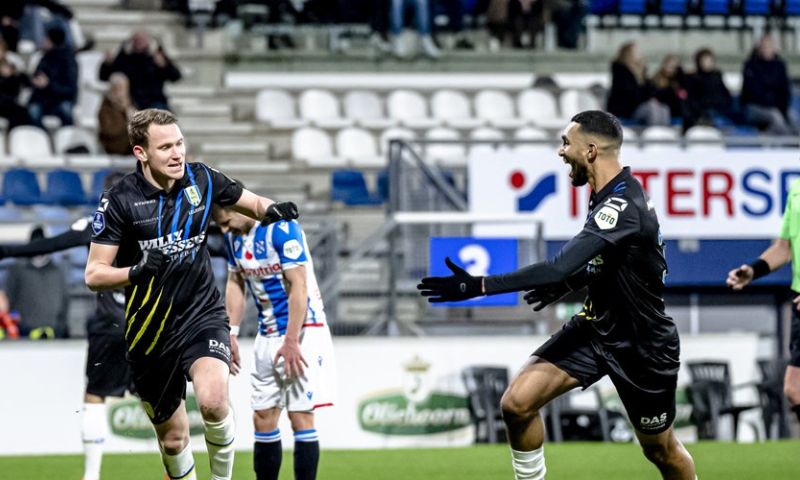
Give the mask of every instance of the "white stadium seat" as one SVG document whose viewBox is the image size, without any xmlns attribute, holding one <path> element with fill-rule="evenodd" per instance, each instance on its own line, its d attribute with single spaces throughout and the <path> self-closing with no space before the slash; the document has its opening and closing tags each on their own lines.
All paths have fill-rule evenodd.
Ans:
<svg viewBox="0 0 800 480">
<path fill-rule="evenodd" d="M 561 116 L 568 119 L 578 113 L 589 110 L 603 110 L 602 106 L 597 98 L 589 91 L 576 89 L 569 89 L 562 92 L 559 100 Z"/>
<path fill-rule="evenodd" d="M 469 136 L 470 140 L 504 140 L 505 137 L 501 131 L 497 129 L 488 127 L 483 127 L 470 131 Z M 489 144 L 471 144 L 469 150 L 469 155 L 472 156 L 481 154 L 492 153 L 502 148 L 507 148 L 508 144 L 499 144 L 495 145 Z"/>
<path fill-rule="evenodd" d="M 466 148 L 462 142 L 457 144 L 428 144 L 425 148 L 425 157 L 429 160 L 437 162 L 440 164 L 450 166 L 464 166 L 466 163 Z M 461 137 L 457 131 L 453 129 L 443 127 L 439 127 L 427 131 L 425 136 L 426 140 L 461 140 Z"/>
<path fill-rule="evenodd" d="M 465 129 L 469 129 L 476 128 L 484 124 L 484 120 L 474 117 L 471 112 L 471 107 L 469 99 L 464 93 L 448 89 L 436 91 L 432 96 L 430 101 L 432 116 L 438 119 L 444 124 L 452 128 Z"/>
<path fill-rule="evenodd" d="M 255 114 L 256 120 L 278 130 L 289 130 L 298 128 L 308 125 L 307 121 L 298 117 L 296 111 L 294 98 L 287 92 L 282 90 L 266 89 L 258 92 L 256 96 Z"/>
<path fill-rule="evenodd" d="M 492 126 L 505 129 L 512 129 L 524 126 L 526 122 L 525 119 L 520 118 L 515 111 L 513 100 L 508 93 L 496 90 L 482 90 L 474 97 L 474 107 L 476 116 L 486 121 Z"/>
<path fill-rule="evenodd" d="M 316 89 L 310 89 L 302 92 L 298 99 L 300 117 L 321 128 L 330 129 L 337 129 L 347 127 L 353 125 L 353 120 L 341 116 L 338 100 L 332 93 L 326 90 Z"/>
<path fill-rule="evenodd" d="M 382 99 L 374 92 L 362 90 L 354 90 L 346 93 L 343 100 L 344 113 L 347 118 L 354 120 L 356 124 L 365 128 L 376 129 L 383 129 L 395 126 L 399 123 L 397 119 L 390 118 L 386 115 Z"/>
<path fill-rule="evenodd" d="M 396 127 L 385 130 L 380 136 L 379 149 L 381 154 L 387 154 L 389 149 L 389 141 L 393 139 L 413 140 L 416 136 L 415 133 L 409 129 L 400 127 Z"/>
<path fill-rule="evenodd" d="M 347 165 L 345 159 L 334 155 L 333 148 L 333 143 L 330 136 L 324 131 L 313 127 L 305 127 L 297 129 L 293 133 L 291 139 L 292 154 L 294 158 L 304 161 L 311 167 L 339 167 Z"/>
<path fill-rule="evenodd" d="M 67 150 L 73 147 L 80 146 L 84 146 L 88 149 L 88 153 L 93 155 L 101 153 L 96 136 L 92 133 L 80 127 L 68 126 L 63 126 L 58 129 L 53 136 L 54 150 L 56 154 L 62 155 L 67 154 Z"/>
<path fill-rule="evenodd" d="M 410 128 L 419 129 L 433 128 L 441 124 L 440 120 L 429 117 L 426 100 L 420 93 L 408 90 L 395 90 L 387 97 L 387 109 L 390 117 L 399 120 L 402 125 Z"/>
<path fill-rule="evenodd" d="M 533 88 L 524 90 L 517 95 L 517 109 L 519 116 L 535 126 L 558 129 L 566 126 L 566 121 L 559 115 L 556 99 L 550 91 L 542 89 Z"/>
<path fill-rule="evenodd" d="M 645 128 L 640 137 L 642 141 L 643 150 L 648 151 L 668 150 L 673 149 L 679 146 L 680 137 L 677 131 L 671 127 L 661 126 L 651 126 L 646 128 Z M 661 142 L 668 141 L 673 141 L 669 143 L 650 143 L 653 141 Z"/>
<path fill-rule="evenodd" d="M 386 159 L 378 154 L 378 147 L 374 135 L 368 131 L 360 128 L 346 128 L 339 131 L 336 136 L 336 150 L 337 156 L 344 158 L 355 166 L 362 167 L 381 167 L 386 165 Z"/>
</svg>

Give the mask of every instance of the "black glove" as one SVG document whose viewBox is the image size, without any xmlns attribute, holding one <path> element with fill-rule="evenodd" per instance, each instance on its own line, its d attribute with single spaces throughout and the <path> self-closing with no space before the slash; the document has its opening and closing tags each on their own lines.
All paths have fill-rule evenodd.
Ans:
<svg viewBox="0 0 800 480">
<path fill-rule="evenodd" d="M 264 226 L 282 220 L 290 220 L 297 219 L 299 216 L 298 207 L 292 202 L 278 202 L 270 205 L 261 221 L 261 225 Z"/>
<path fill-rule="evenodd" d="M 130 268 L 128 277 L 131 284 L 137 284 L 142 283 L 151 277 L 155 275 L 165 266 L 169 263 L 169 257 L 159 249 L 151 249 L 142 251 L 142 256 L 138 263 Z"/>
<path fill-rule="evenodd" d="M 430 297 L 427 302 L 436 303 L 466 300 L 483 295 L 482 290 L 482 281 L 483 277 L 473 277 L 464 270 L 455 264 L 447 257 L 445 261 L 446 265 L 455 275 L 444 277 L 427 277 L 423 278 L 417 288 L 423 297 Z"/>
<path fill-rule="evenodd" d="M 527 292 L 523 298 L 529 305 L 533 305 L 533 311 L 537 312 L 549 305 L 559 300 L 572 291 L 572 289 L 564 282 L 561 283 L 553 284 L 536 287 Z"/>
</svg>

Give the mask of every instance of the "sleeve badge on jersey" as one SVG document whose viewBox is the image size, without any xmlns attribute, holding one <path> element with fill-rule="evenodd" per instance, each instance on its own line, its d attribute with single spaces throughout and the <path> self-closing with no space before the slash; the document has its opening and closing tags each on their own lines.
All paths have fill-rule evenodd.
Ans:
<svg viewBox="0 0 800 480">
<path fill-rule="evenodd" d="M 105 222 L 104 213 L 98 211 L 94 214 L 92 222 L 92 230 L 95 235 L 100 234 L 104 230 L 105 226 Z"/>
<path fill-rule="evenodd" d="M 298 259 L 303 253 L 303 249 L 299 242 L 295 238 L 286 242 L 283 247 L 283 255 L 288 258 L 294 260 Z"/>
<path fill-rule="evenodd" d="M 201 196 L 198 188 L 196 185 L 192 185 L 184 189 L 184 193 L 187 199 L 192 206 L 196 207 L 200 205 L 201 201 Z"/>
<path fill-rule="evenodd" d="M 608 230 L 613 229 L 617 225 L 619 214 L 627 208 L 628 202 L 622 198 L 612 197 L 605 201 L 603 205 L 598 212 L 593 216 L 596 223 L 601 230 Z"/>
</svg>

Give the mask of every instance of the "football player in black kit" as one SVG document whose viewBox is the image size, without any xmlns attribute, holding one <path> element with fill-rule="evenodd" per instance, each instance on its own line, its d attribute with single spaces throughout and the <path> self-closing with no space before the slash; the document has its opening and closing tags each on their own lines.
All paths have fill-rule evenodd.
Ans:
<svg viewBox="0 0 800 480">
<path fill-rule="evenodd" d="M 571 291 L 589 287 L 582 310 L 533 354 L 512 381 L 502 398 L 501 406 L 512 453 L 512 463 L 516 479 L 543 479 L 546 471 L 543 452 L 544 426 L 539 412 L 550 400 L 577 387 L 586 388 L 607 374 L 613 381 L 633 425 L 646 458 L 656 465 L 665 480 L 695 480 L 695 468 L 692 458 L 674 434 L 672 426 L 675 416 L 675 394 L 679 362 L 679 340 L 676 325 L 666 313 L 662 295 L 667 267 L 663 253 L 663 243 L 656 214 L 641 185 L 619 161 L 622 133 L 619 121 L 611 114 L 600 111 L 585 111 L 573 117 L 563 133 L 559 155 L 569 167 L 573 186 L 591 185 L 588 215 L 582 231 L 567 243 L 554 258 L 507 274 L 473 277 L 447 259 L 453 276 L 424 278 L 418 287 L 430 302 L 459 301 L 479 296 L 526 290 L 525 300 L 538 311 Z"/>
<path fill-rule="evenodd" d="M 206 241 L 206 234 L 213 204 L 229 208 L 266 223 L 297 218 L 297 207 L 290 202 L 276 203 L 242 188 L 223 174 L 200 163 L 186 163 L 185 144 L 175 116 L 165 110 L 147 109 L 135 113 L 128 125 L 129 138 L 137 161 L 136 171 L 124 177 L 103 196 L 92 220 L 93 235 L 85 275 L 86 284 L 94 291 L 124 287 L 126 295 L 124 336 L 134 385 L 157 434 L 163 462 L 168 476 L 175 479 L 196 479 L 194 462 L 189 443 L 189 422 L 184 403 L 187 379 L 193 382 L 194 391 L 204 423 L 212 480 L 229 480 L 232 476 L 235 426 L 228 404 L 228 381 L 231 360 L 229 326 L 220 293 L 215 286 Z"/>
<path fill-rule="evenodd" d="M 125 358 L 126 349 L 124 339 L 124 292 L 120 290 L 108 290 L 97 294 L 95 311 L 87 322 L 87 332 L 88 346 L 86 364 L 87 383 L 85 389 L 82 423 L 82 437 L 84 448 L 84 471 L 83 480 L 99 480 L 107 421 L 106 396 L 122 396 L 130 386 L 130 373 Z M 29 257 L 48 254 L 77 247 L 88 247 L 92 237 L 91 218 L 81 218 L 73 223 L 70 229 L 56 236 L 34 240 L 24 245 L 0 246 L 0 259 L 8 257 Z M 119 172 L 112 172 L 104 178 L 104 190 L 108 189 L 126 174 Z"/>
</svg>

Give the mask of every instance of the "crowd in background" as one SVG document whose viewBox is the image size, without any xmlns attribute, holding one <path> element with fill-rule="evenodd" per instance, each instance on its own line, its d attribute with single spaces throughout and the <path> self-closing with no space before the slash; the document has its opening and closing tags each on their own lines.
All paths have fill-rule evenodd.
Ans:
<svg viewBox="0 0 800 480">
<path fill-rule="evenodd" d="M 791 85 L 785 60 L 778 54 L 772 35 L 767 34 L 760 39 L 743 65 L 741 90 L 738 97 L 731 94 L 717 65 L 713 49 L 704 48 L 695 52 L 693 66 L 684 70 L 680 57 L 671 54 L 664 57 L 655 73 L 648 74 L 646 60 L 635 42 L 624 43 L 611 65 L 611 86 L 607 99 L 607 110 L 630 124 L 650 126 L 681 124 L 685 130 L 697 124 L 719 127 L 734 125 L 747 125 L 769 134 L 778 135 L 796 135 L 798 131 L 797 120 L 791 112 Z"/>
</svg>

